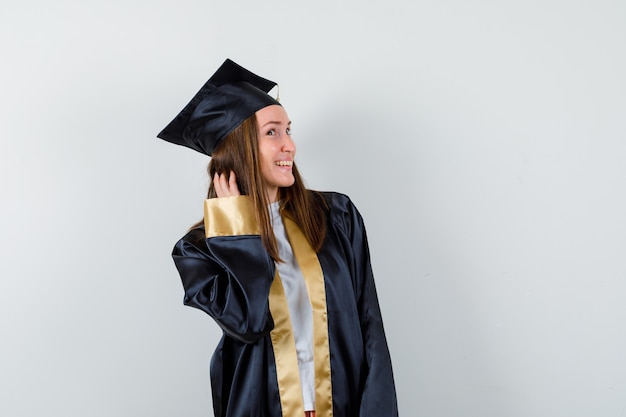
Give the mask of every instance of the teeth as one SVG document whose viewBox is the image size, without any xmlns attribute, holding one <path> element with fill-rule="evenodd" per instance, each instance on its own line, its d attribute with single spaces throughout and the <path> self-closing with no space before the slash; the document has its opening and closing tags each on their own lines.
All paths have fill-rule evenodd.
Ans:
<svg viewBox="0 0 626 417">
<path fill-rule="evenodd" d="M 294 161 L 276 161 L 275 164 L 279 166 L 292 166 L 293 162 Z"/>
</svg>

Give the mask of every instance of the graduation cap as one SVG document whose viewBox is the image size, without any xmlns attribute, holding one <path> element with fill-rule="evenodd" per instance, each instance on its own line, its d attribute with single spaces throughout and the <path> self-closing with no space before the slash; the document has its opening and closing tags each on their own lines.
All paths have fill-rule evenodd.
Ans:
<svg viewBox="0 0 626 417">
<path fill-rule="evenodd" d="M 258 76 L 229 59 L 226 60 L 175 118 L 156 136 L 171 143 L 188 147 L 209 156 L 222 140 L 245 120 L 259 110 L 270 105 L 279 104 L 277 100 L 267 94 L 277 83 Z"/>
</svg>

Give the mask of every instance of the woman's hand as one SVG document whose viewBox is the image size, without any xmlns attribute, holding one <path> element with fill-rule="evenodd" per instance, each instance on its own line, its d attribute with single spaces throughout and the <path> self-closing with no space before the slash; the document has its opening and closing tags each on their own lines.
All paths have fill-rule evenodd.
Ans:
<svg viewBox="0 0 626 417">
<path fill-rule="evenodd" d="M 230 174 L 228 180 L 226 174 L 220 174 L 216 173 L 213 178 L 214 185 L 217 196 L 220 197 L 239 196 L 240 192 L 237 185 L 235 173 L 231 169 Z"/>
</svg>

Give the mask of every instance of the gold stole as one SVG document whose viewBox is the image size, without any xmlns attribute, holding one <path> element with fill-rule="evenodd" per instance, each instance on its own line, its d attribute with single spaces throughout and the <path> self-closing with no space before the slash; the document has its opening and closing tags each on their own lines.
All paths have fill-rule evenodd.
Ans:
<svg viewBox="0 0 626 417">
<path fill-rule="evenodd" d="M 304 276 L 313 314 L 313 333 L 315 377 L 316 417 L 333 417 L 330 360 L 325 288 L 323 273 L 317 255 L 300 229 L 292 220 L 283 216 L 283 221 L 296 259 Z M 295 342 L 289 314 L 287 299 L 278 272 L 276 272 L 270 291 L 269 299 L 270 309 L 274 322 L 274 328 L 270 334 L 274 351 L 282 413 L 284 417 L 303 416 L 304 410 L 301 386 L 297 361 Z"/>
</svg>

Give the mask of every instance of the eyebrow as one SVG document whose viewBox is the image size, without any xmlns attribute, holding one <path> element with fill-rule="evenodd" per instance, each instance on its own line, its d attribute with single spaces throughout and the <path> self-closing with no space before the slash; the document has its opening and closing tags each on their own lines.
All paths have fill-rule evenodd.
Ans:
<svg viewBox="0 0 626 417">
<path fill-rule="evenodd" d="M 261 128 L 263 128 L 268 125 L 272 124 L 276 124 L 280 125 L 282 123 L 279 121 L 270 121 L 261 126 Z M 290 126 L 292 122 L 290 121 L 288 121 L 287 126 Z"/>
</svg>

